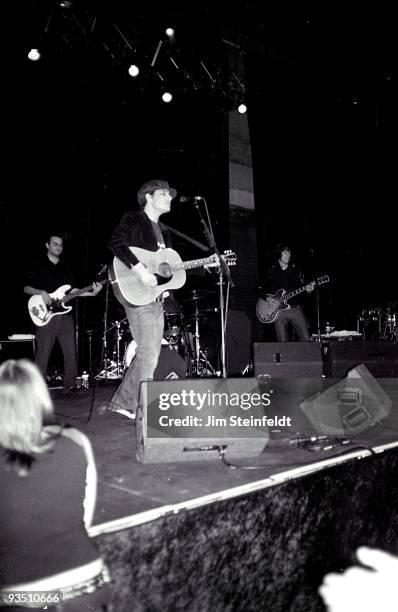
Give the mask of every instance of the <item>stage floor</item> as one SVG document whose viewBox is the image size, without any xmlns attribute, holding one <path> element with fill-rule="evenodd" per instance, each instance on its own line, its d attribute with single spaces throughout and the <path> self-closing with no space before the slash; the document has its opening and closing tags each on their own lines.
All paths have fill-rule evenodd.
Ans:
<svg viewBox="0 0 398 612">
<path fill-rule="evenodd" d="M 51 391 L 58 420 L 79 429 L 87 434 L 93 446 L 98 472 L 98 496 L 93 528 L 93 534 L 120 528 L 128 516 L 126 525 L 139 524 L 176 510 L 179 504 L 198 500 L 197 504 L 206 503 L 206 496 L 228 496 L 243 494 L 246 490 L 254 490 L 293 476 L 327 467 L 329 461 L 341 453 L 358 452 L 358 443 L 380 448 L 398 445 L 398 395 L 394 389 L 398 384 L 397 379 L 391 379 L 387 384 L 393 404 L 390 414 L 383 422 L 383 428 L 376 426 L 371 429 L 371 433 L 348 446 L 335 448 L 330 451 L 312 452 L 291 444 L 292 429 L 270 432 L 270 438 L 261 454 L 253 458 L 234 461 L 241 466 L 256 466 L 262 469 L 230 469 L 218 459 L 204 461 L 148 464 L 140 463 L 136 457 L 135 423 L 121 414 L 100 410 L 111 398 L 117 382 L 99 382 L 96 387 L 65 397 L 55 390 Z M 364 456 L 368 456 L 370 452 L 363 450 Z M 342 458 L 346 460 L 347 455 L 343 453 Z"/>
</svg>

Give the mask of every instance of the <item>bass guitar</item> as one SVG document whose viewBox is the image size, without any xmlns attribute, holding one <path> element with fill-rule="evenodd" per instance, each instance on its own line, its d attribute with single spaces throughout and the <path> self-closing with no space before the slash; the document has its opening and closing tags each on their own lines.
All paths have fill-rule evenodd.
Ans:
<svg viewBox="0 0 398 612">
<path fill-rule="evenodd" d="M 308 284 L 314 284 L 317 286 L 329 282 L 329 277 L 325 275 L 311 282 L 299 288 L 287 293 L 284 289 L 277 290 L 276 294 L 267 294 L 267 298 L 265 299 L 261 297 L 257 300 L 256 309 L 257 318 L 263 323 L 272 323 L 277 319 L 278 315 L 281 310 L 289 309 L 290 307 L 288 300 L 306 290 Z"/>
<path fill-rule="evenodd" d="M 122 304 L 137 305 L 146 305 L 153 301 L 165 291 L 180 288 L 185 284 L 186 278 L 185 270 L 203 267 L 215 267 L 220 265 L 219 257 L 215 254 L 208 257 L 184 262 L 176 251 L 170 248 L 161 249 L 155 252 L 137 247 L 129 247 L 131 251 L 146 268 L 157 277 L 158 283 L 155 287 L 148 287 L 143 284 L 134 269 L 130 269 L 116 257 L 110 265 L 109 272 L 112 287 L 117 298 Z M 236 254 L 230 251 L 225 251 L 221 256 L 224 263 L 229 266 L 235 265 L 237 259 Z"/>
<path fill-rule="evenodd" d="M 70 295 L 66 293 L 71 289 L 71 285 L 63 285 L 49 295 L 51 299 L 51 303 L 48 306 L 41 295 L 32 295 L 28 302 L 28 311 L 32 320 L 36 326 L 45 326 L 54 316 L 67 314 L 72 310 L 72 306 L 64 306 L 69 301 L 80 296 L 91 288 L 92 285 L 88 286 L 77 291 Z M 106 284 L 108 280 L 97 281 L 102 285 Z"/>
</svg>

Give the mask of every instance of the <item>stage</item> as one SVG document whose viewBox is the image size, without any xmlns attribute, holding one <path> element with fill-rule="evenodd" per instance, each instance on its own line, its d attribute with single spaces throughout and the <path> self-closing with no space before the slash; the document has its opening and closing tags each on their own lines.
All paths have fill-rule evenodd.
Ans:
<svg viewBox="0 0 398 612">
<path fill-rule="evenodd" d="M 221 610 L 323 610 L 316 591 L 325 572 L 342 568 L 353 563 L 352 554 L 358 545 L 367 544 L 393 551 L 397 548 L 395 525 L 398 518 L 395 508 L 398 491 L 396 472 L 398 465 L 398 397 L 394 390 L 397 381 L 391 378 L 384 386 L 392 400 L 392 409 L 387 418 L 348 446 L 320 452 L 310 452 L 291 443 L 292 431 L 273 431 L 259 456 L 233 462 L 260 468 L 251 470 L 229 468 L 218 459 L 204 461 L 145 464 L 136 460 L 135 423 L 124 416 L 100 410 L 114 391 L 116 382 L 99 382 L 96 387 L 65 397 L 52 390 L 58 420 L 83 430 L 92 441 L 98 472 L 98 494 L 96 512 L 90 534 L 97 540 L 112 574 L 113 610 Z"/>
</svg>

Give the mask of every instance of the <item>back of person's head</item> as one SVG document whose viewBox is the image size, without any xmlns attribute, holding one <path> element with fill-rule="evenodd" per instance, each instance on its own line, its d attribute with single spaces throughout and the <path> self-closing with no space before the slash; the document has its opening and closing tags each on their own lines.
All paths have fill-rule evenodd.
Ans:
<svg viewBox="0 0 398 612">
<path fill-rule="evenodd" d="M 48 442 L 43 441 L 43 426 L 53 422 L 53 407 L 47 387 L 41 374 L 36 365 L 26 359 L 16 360 L 8 360 L 0 365 L 0 445 L 6 450 L 31 457 L 33 454 L 45 452 L 49 447 Z"/>
</svg>

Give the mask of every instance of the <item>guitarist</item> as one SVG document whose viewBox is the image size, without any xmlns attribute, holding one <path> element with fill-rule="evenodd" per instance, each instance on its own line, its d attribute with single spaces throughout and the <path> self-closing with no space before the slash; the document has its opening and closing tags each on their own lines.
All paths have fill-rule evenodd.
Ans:
<svg viewBox="0 0 398 612">
<path fill-rule="evenodd" d="M 170 233 L 159 222 L 160 216 L 170 211 L 172 199 L 178 194 L 165 180 L 152 180 L 142 185 L 136 194 L 141 211 L 127 211 L 111 235 L 109 247 L 113 254 L 139 277 L 144 286 L 153 287 L 158 284 L 157 279 L 131 251 L 128 247 L 138 247 L 155 252 L 162 248 L 171 247 Z M 164 328 L 164 319 L 163 300 L 167 291 L 147 305 L 136 306 L 123 302 L 132 337 L 137 344 L 136 356 L 132 361 L 121 383 L 111 399 L 108 409 L 114 412 L 119 412 L 134 420 L 137 408 L 141 381 L 153 378 L 160 354 Z"/>
<path fill-rule="evenodd" d="M 47 380 L 47 370 L 48 362 L 57 339 L 62 349 L 64 364 L 63 394 L 68 394 L 76 389 L 76 378 L 77 374 L 74 321 L 71 312 L 61 315 L 52 317 L 45 326 L 37 327 L 35 331 L 36 339 L 36 361 L 45 380 Z M 46 243 L 47 252 L 42 258 L 35 262 L 32 268 L 28 271 L 24 293 L 30 296 L 40 294 L 47 305 L 51 304 L 51 298 L 49 294 L 54 292 L 61 286 L 66 284 L 74 286 L 73 276 L 71 271 L 64 264 L 61 258 L 64 244 L 62 236 L 56 234 L 48 235 Z M 80 295 L 85 296 L 96 296 L 103 286 L 94 282 L 92 289 Z M 70 294 L 79 290 L 71 289 Z"/>
<path fill-rule="evenodd" d="M 276 262 L 268 271 L 268 275 L 264 286 L 267 294 L 275 294 L 279 289 L 283 289 L 287 292 L 297 289 L 305 284 L 304 278 L 302 273 L 295 265 L 291 263 L 292 251 L 288 245 L 278 245 L 275 250 L 275 256 Z M 278 342 L 287 342 L 289 326 L 293 327 L 297 334 L 299 341 L 309 341 L 309 332 L 307 322 L 299 302 L 299 296 L 289 300 L 290 308 L 285 310 L 280 310 L 274 324 Z M 311 293 L 314 288 L 314 282 L 306 285 L 306 293 Z M 277 307 L 279 302 L 271 297 L 269 299 L 272 306 Z"/>
</svg>

